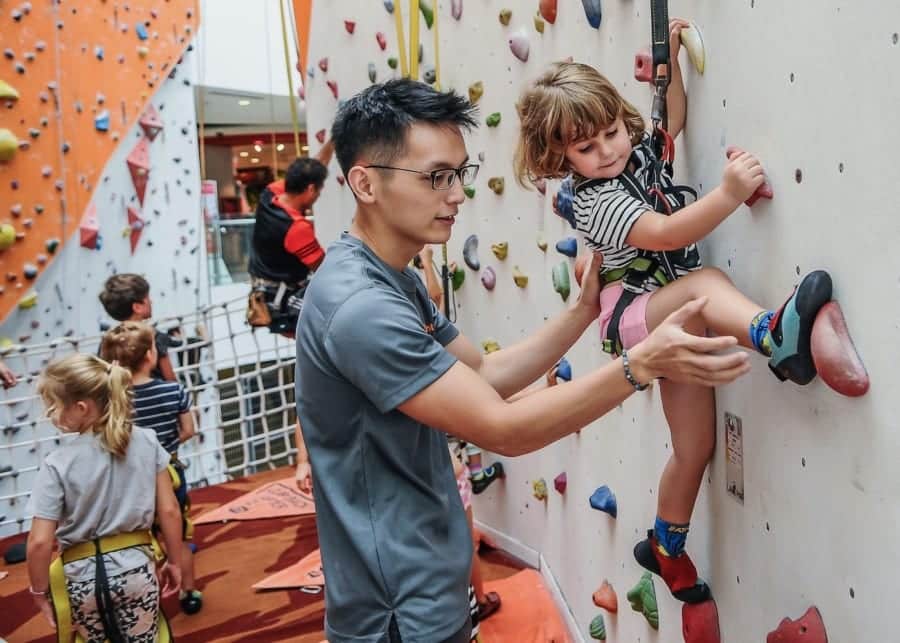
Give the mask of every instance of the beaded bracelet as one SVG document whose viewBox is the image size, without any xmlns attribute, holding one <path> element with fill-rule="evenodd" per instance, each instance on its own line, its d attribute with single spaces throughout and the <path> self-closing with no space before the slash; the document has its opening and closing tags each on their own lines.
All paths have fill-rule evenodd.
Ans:
<svg viewBox="0 0 900 643">
<path fill-rule="evenodd" d="M 638 382 L 631 372 L 627 351 L 623 348 L 622 352 L 623 368 L 625 377 L 630 384 L 634 387 L 636 391 L 642 391 L 648 388 L 649 384 L 639 384 Z"/>
</svg>

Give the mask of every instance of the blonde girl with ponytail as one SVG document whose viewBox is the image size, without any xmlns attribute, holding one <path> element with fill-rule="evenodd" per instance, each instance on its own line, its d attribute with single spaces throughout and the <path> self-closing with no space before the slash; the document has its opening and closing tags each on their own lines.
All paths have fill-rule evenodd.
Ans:
<svg viewBox="0 0 900 643">
<path fill-rule="evenodd" d="M 58 630 L 59 640 L 110 641 L 156 642 L 169 640 L 168 627 L 160 611 L 160 583 L 164 597 L 177 592 L 181 582 L 180 513 L 167 470 L 170 455 L 161 448 L 153 431 L 132 426 L 131 375 L 127 369 L 89 354 L 73 354 L 48 364 L 39 382 L 38 391 L 46 407 L 47 418 L 68 437 L 46 457 L 36 479 L 32 495 L 33 520 L 26 550 L 32 594 L 40 611 Z M 149 531 L 156 518 L 170 559 L 156 572 Z M 58 541 L 61 555 L 51 566 L 54 540 Z"/>
</svg>

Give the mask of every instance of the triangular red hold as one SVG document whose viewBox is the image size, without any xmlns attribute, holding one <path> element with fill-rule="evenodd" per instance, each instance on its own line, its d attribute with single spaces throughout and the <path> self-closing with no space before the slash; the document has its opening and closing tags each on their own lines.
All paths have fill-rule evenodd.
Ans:
<svg viewBox="0 0 900 643">
<path fill-rule="evenodd" d="M 163 123 L 157 111 L 151 103 L 140 118 L 139 123 L 146 137 L 152 142 L 163 128 Z"/>
<path fill-rule="evenodd" d="M 783 619 L 777 629 L 767 634 L 766 643 L 828 643 L 828 639 L 824 624 L 817 608 L 812 605 L 802 617 L 794 621 L 787 618 Z"/>
<path fill-rule="evenodd" d="M 99 226 L 96 214 L 96 205 L 92 202 L 88 207 L 83 215 L 79 226 L 80 238 L 80 245 L 85 248 L 92 249 L 96 249 L 98 240 L 99 230 Z"/>
<path fill-rule="evenodd" d="M 338 97 L 338 87 L 337 82 L 329 79 L 326 83 L 333 95 L 336 100 Z"/>
<path fill-rule="evenodd" d="M 141 206 L 143 206 L 150 168 L 149 155 L 149 140 L 146 138 L 141 138 L 137 145 L 135 146 L 126 159 L 134 186 Z"/>
<path fill-rule="evenodd" d="M 135 208 L 128 206 L 127 211 L 130 238 L 131 252 L 133 255 L 135 251 L 140 239 L 145 223 L 139 212 Z"/>
</svg>

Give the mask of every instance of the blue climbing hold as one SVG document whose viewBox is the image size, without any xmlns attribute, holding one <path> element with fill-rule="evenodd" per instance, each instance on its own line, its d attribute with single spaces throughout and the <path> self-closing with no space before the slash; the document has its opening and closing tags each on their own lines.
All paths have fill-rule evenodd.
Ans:
<svg viewBox="0 0 900 643">
<path fill-rule="evenodd" d="M 138 22 L 135 26 L 135 30 L 137 35 L 140 40 L 148 40 L 148 33 L 145 26 L 142 22 Z"/>
<path fill-rule="evenodd" d="M 110 119 L 109 110 L 102 110 L 95 118 L 94 122 L 96 131 L 105 132 L 109 130 Z"/>
<path fill-rule="evenodd" d="M 574 195 L 574 182 L 572 177 L 568 177 L 562 181 L 556 196 L 556 205 L 555 212 L 569 223 L 573 229 L 576 227 L 573 203 Z"/>
<path fill-rule="evenodd" d="M 97 59 L 102 61 L 104 58 L 104 48 L 101 46 L 96 46 L 95 49 L 95 55 Z"/>
<path fill-rule="evenodd" d="M 578 248 L 577 239 L 573 237 L 568 237 L 557 242 L 556 247 L 557 252 L 572 258 L 576 257 Z"/>
<path fill-rule="evenodd" d="M 601 0 L 582 0 L 583 5 L 587 19 L 592 28 L 599 29 L 602 19 L 601 4 Z"/>
<path fill-rule="evenodd" d="M 314 66 L 310 65 L 307 71 L 307 74 L 308 78 L 314 78 L 315 76 L 315 70 Z"/>
<path fill-rule="evenodd" d="M 194 543 L 192 542 L 187 544 L 192 553 L 196 553 L 197 549 L 197 545 Z"/>
<path fill-rule="evenodd" d="M 557 366 L 556 372 L 557 378 L 566 381 L 571 381 L 572 377 L 572 369 L 571 365 L 565 357 L 562 357 L 559 362 Z"/>
<path fill-rule="evenodd" d="M 606 485 L 600 487 L 594 492 L 590 498 L 590 504 L 592 508 L 607 513 L 615 519 L 617 516 L 617 507 L 615 495 Z"/>
<path fill-rule="evenodd" d="M 384 6 L 387 12 L 393 14 L 394 10 L 394 4 L 393 0 L 383 0 Z"/>
</svg>

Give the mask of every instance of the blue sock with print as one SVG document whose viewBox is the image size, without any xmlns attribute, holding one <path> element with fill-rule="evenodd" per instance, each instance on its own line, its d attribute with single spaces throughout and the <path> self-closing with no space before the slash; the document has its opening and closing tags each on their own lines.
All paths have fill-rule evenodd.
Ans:
<svg viewBox="0 0 900 643">
<path fill-rule="evenodd" d="M 772 355 L 772 350 L 770 342 L 769 327 L 771 321 L 774 315 L 774 311 L 762 311 L 751 320 L 749 328 L 749 338 L 753 346 L 762 354 L 768 357 Z"/>
<path fill-rule="evenodd" d="M 689 524 L 676 524 L 670 523 L 657 516 L 654 527 L 654 534 L 658 543 L 669 557 L 676 557 L 684 551 L 686 541 L 689 528 Z"/>
</svg>

